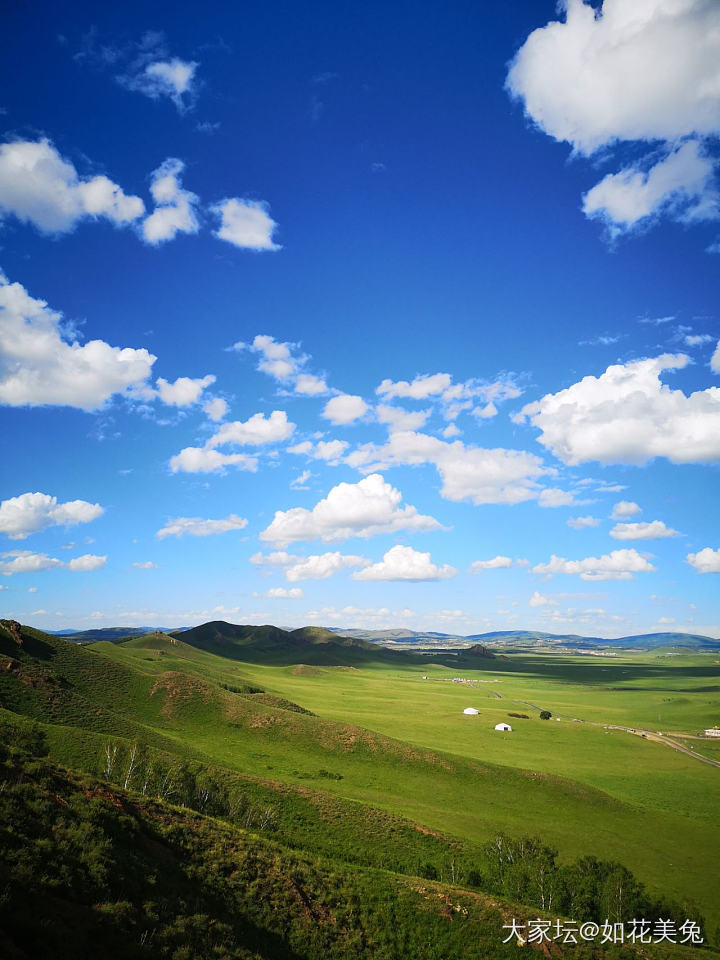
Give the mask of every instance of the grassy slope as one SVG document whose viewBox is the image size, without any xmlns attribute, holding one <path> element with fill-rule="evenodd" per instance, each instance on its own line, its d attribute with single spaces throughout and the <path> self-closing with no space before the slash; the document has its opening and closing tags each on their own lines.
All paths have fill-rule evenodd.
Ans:
<svg viewBox="0 0 720 960">
<path fill-rule="evenodd" d="M 716 908 L 706 885 L 719 855 L 716 836 L 703 821 L 712 817 L 712 805 L 683 816 L 625 801 L 573 781 L 573 762 L 602 747 L 605 752 L 595 758 L 609 767 L 608 780 L 647 781 L 657 760 L 675 755 L 659 746 L 643 777 L 633 770 L 639 754 L 622 754 L 628 742 L 640 751 L 652 745 L 597 732 L 586 725 L 516 721 L 517 737 L 503 738 L 491 731 L 482 739 L 489 719 L 504 718 L 510 704 L 487 694 L 480 719 L 462 718 L 458 707 L 500 688 L 512 681 L 538 685 L 538 677 L 514 667 L 494 664 L 476 675 L 483 680 L 502 676 L 503 684 L 487 684 L 471 690 L 454 684 L 422 682 L 417 668 L 396 669 L 382 663 L 362 670 L 295 666 L 271 668 L 223 660 L 171 639 L 153 636 L 116 646 L 105 644 L 83 651 L 59 641 L 51 660 L 72 682 L 72 695 L 110 701 L 115 707 L 104 715 L 102 707 L 93 722 L 106 734 L 126 728 L 133 737 L 138 726 L 172 748 L 212 759 L 233 771 L 318 788 L 339 798 L 357 798 L 458 836 L 481 842 L 501 829 L 513 833 L 535 833 L 556 844 L 565 857 L 588 853 L 625 862 L 643 881 L 676 895 L 694 896 L 710 916 Z M 313 710 L 322 717 L 307 717 L 218 687 L 219 682 L 235 686 L 253 682 Z M 87 744 L 59 733 L 55 748 L 67 750 L 66 760 L 88 765 Z M 541 768 L 555 756 L 568 760 L 568 779 L 514 769 L 513 765 Z M 688 759 L 682 775 L 692 786 L 704 768 Z M 367 733 L 364 728 L 383 728 L 422 747 Z M 357 719 L 359 727 L 327 721 L 333 714 Z M 562 678 L 543 677 L 543 683 L 567 685 L 570 667 Z M 677 769 L 667 771 L 671 793 L 677 794 Z M 54 718 L 61 721 L 63 695 L 53 702 Z M 618 771 L 618 756 L 632 765 L 627 772 Z M 343 779 L 325 781 L 319 771 L 326 770 Z M 448 671 L 434 666 L 435 675 L 449 675 Z M 425 746 L 445 747 L 445 754 Z M 487 758 L 510 766 L 494 766 Z"/>
</svg>

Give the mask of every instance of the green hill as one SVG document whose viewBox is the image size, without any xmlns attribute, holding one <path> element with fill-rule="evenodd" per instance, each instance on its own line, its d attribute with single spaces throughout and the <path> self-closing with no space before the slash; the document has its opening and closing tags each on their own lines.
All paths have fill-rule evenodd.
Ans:
<svg viewBox="0 0 720 960">
<path fill-rule="evenodd" d="M 468 696 L 478 701 L 482 690 L 504 718 L 511 703 L 496 692 L 503 686 L 482 688 L 488 670 L 518 676 L 518 658 L 466 657 L 471 687 L 422 681 L 426 671 L 441 682 L 454 676 L 440 659 L 393 653 L 366 642 L 346 641 L 316 627 L 295 631 L 214 623 L 173 636 L 156 632 L 118 642 L 79 646 L 7 620 L 0 622 L 0 705 L 17 723 L 28 717 L 40 724 L 53 758 L 75 769 L 100 775 L 140 791 L 162 790 L 158 783 L 169 777 L 177 801 L 181 783 L 185 805 L 198 806 L 203 795 L 217 816 L 271 832 L 273 840 L 307 855 L 329 857 L 339 864 L 388 869 L 403 874 L 472 881 L 481 889 L 518 898 L 532 895 L 501 886 L 491 875 L 484 846 L 500 833 L 536 836 L 559 851 L 560 866 L 586 854 L 625 864 L 657 895 L 697 899 L 711 912 L 705 879 L 717 863 L 718 844 L 706 825 L 712 818 L 710 797 L 700 819 L 624 799 L 571 778 L 525 767 L 483 756 L 484 729 L 496 721 L 470 726 L 461 715 Z M 478 748 L 465 757 L 447 737 L 431 750 L 416 739 L 423 727 L 413 725 L 412 710 L 425 717 L 425 704 L 441 702 L 453 698 L 452 721 L 443 710 L 441 722 L 477 740 Z M 577 725 L 578 749 L 602 747 L 598 764 L 626 755 L 622 744 Z M 521 736 L 547 750 L 548 738 L 563 727 L 527 717 Z M 386 733 L 374 732 L 366 703 L 393 718 Z M 343 711 L 333 720 L 326 714 L 327 705 L 337 700 Z M 566 690 L 573 672 L 565 665 L 559 682 Z M 493 741 L 505 753 L 514 746 Z M 553 671 L 557 659 L 549 657 L 546 665 Z"/>
</svg>

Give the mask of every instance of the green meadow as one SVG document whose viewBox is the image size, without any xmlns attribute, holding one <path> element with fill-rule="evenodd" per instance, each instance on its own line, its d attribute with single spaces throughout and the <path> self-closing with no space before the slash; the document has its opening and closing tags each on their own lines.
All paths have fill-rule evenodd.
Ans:
<svg viewBox="0 0 720 960">
<path fill-rule="evenodd" d="M 94 644 L 95 653 L 148 677 L 136 692 L 135 713 L 150 728 L 187 745 L 227 767 L 254 776 L 296 784 L 320 784 L 327 793 L 362 801 L 464 839 L 483 843 L 499 831 L 541 836 L 567 858 L 588 854 L 622 861 L 650 886 L 695 900 L 708 915 L 720 920 L 717 903 L 707 886 L 720 861 L 720 839 L 716 827 L 720 806 L 720 770 L 638 736 L 602 727 L 606 723 L 694 734 L 720 718 L 720 667 L 714 654 L 670 656 L 661 653 L 609 658 L 552 654 L 509 654 L 506 659 L 480 660 L 471 667 L 373 661 L 355 666 L 249 663 L 215 656 L 182 643 L 143 638 L 119 644 Z M 316 716 L 272 710 L 272 701 L 263 695 L 270 713 L 255 719 L 250 706 L 216 684 L 257 686 L 272 696 L 298 704 Z M 213 696 L 189 689 L 186 696 L 173 692 L 173 672 L 214 686 Z M 514 726 L 511 734 L 497 733 L 493 726 L 504 720 Z M 323 780 L 316 771 L 326 768 L 340 780 Z M 166 690 L 166 697 L 146 696 L 147 689 Z M 539 720 L 539 708 L 552 711 L 551 720 Z M 479 716 L 462 715 L 467 705 L 479 709 Z M 718 745 L 701 742 L 708 756 Z M 509 713 L 526 713 L 529 719 L 510 717 Z M 470 683 L 452 683 L 456 675 Z"/>
<path fill-rule="evenodd" d="M 557 851 L 560 864 L 590 856 L 623 864 L 655 895 L 695 903 L 714 935 L 720 916 L 713 883 L 720 860 L 720 769 L 628 732 L 604 729 L 606 724 L 670 731 L 708 756 L 720 759 L 718 744 L 692 738 L 719 719 L 720 665 L 715 654 L 635 654 L 609 658 L 518 652 L 500 657 L 421 658 L 391 654 L 362 642 L 343 647 L 320 631 L 288 634 L 246 630 L 230 639 L 195 631 L 172 638 L 160 634 L 81 647 L 28 630 L 21 648 L 0 635 L 0 652 L 8 662 L 0 673 L 0 703 L 8 712 L 38 721 L 46 734 L 51 758 L 77 770 L 101 776 L 107 747 L 141 742 L 158 758 L 178 758 L 245 786 L 257 808 L 272 807 L 278 819 L 276 838 L 294 848 L 311 848 L 321 855 L 411 874 L 426 860 L 440 864 L 469 863 L 499 834 L 537 837 Z M 512 734 L 493 730 L 501 720 L 512 724 Z M 475 717 L 462 714 L 469 705 L 480 711 Z"/>
</svg>

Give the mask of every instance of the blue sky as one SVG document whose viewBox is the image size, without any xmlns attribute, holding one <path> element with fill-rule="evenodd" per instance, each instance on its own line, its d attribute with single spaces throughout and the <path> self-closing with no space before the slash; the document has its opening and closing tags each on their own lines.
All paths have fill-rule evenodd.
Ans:
<svg viewBox="0 0 720 960">
<path fill-rule="evenodd" d="M 281 3 L 180 11 L 176 4 L 46 8 L 41 18 L 19 6 L 4 15 L 7 54 L 0 64 L 0 415 L 4 452 L 0 492 L 0 586 L 5 614 L 47 628 L 198 623 L 207 620 L 415 628 L 464 633 L 520 628 L 609 636 L 670 629 L 720 636 L 718 462 L 720 455 L 719 257 L 720 11 L 712 0 L 570 2 L 564 9 L 535 0 L 510 5 Z"/>
</svg>

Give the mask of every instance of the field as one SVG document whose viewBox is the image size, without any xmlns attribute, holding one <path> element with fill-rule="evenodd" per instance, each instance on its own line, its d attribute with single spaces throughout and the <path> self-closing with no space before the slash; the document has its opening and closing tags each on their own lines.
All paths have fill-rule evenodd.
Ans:
<svg viewBox="0 0 720 960">
<path fill-rule="evenodd" d="M 311 718 L 293 714 L 256 728 L 238 718 L 231 727 L 204 714 L 212 709 L 201 701 L 185 705 L 174 720 L 175 735 L 230 768 L 291 783 L 321 783 L 324 791 L 369 803 L 456 836 L 481 843 L 500 831 L 541 835 L 567 858 L 588 854 L 621 860 L 650 886 L 694 899 L 715 923 L 720 920 L 716 899 L 708 894 L 708 882 L 720 860 L 720 839 L 715 828 L 720 810 L 720 770 L 630 733 L 602 728 L 605 723 L 694 734 L 720 718 L 720 666 L 715 655 L 637 655 L 605 659 L 551 654 L 509 655 L 507 659 L 482 661 L 480 668 L 455 670 L 431 663 L 400 667 L 380 662 L 354 668 L 234 663 L 182 645 L 155 650 L 153 640 L 135 640 L 119 645 L 97 644 L 99 654 L 141 669 L 149 677 L 178 670 L 225 683 L 251 683 L 338 724 L 337 740 L 329 743 L 325 728 Z M 390 739 L 381 742 L 344 727 L 347 723 Z M 689 740 L 709 756 L 717 756 L 717 744 Z M 492 728 L 502 720 L 513 724 L 513 734 L 499 734 Z M 316 770 L 327 767 L 343 780 L 322 780 Z M 465 706 L 475 706 L 481 713 L 473 718 L 461 714 Z M 541 722 L 538 708 L 551 710 L 554 719 Z M 450 682 L 456 674 L 469 681 L 468 685 Z M 144 707 L 146 720 L 156 728 L 157 722 Z M 529 719 L 508 717 L 509 712 L 528 714 Z"/>
<path fill-rule="evenodd" d="M 699 731 L 719 721 L 720 666 L 716 654 L 632 654 L 610 658 L 534 653 L 442 660 L 389 655 L 367 644 L 342 649 L 319 632 L 303 634 L 289 646 L 279 631 L 227 639 L 200 633 L 172 638 L 160 634 L 81 647 L 29 631 L 21 649 L 0 636 L 0 651 L 11 663 L 0 675 L 0 705 L 40 722 L 47 735 L 51 758 L 88 773 L 102 774 L 106 747 L 141 742 L 160 758 L 177 757 L 243 784 L 257 809 L 272 807 L 278 820 L 274 840 L 350 863 L 414 874 L 426 860 L 436 865 L 439 879 L 456 879 L 456 868 L 479 862 L 483 846 L 501 833 L 514 837 L 535 836 L 557 850 L 560 864 L 590 855 L 628 867 L 653 895 L 695 903 L 713 935 L 720 918 L 712 882 L 719 861 L 720 768 L 633 733 L 606 725 L 660 731 L 709 758 L 720 759 L 719 744 L 695 738 Z M 497 733 L 493 726 L 502 720 L 512 724 L 513 733 Z M 478 709 L 478 716 L 462 715 L 468 705 Z"/>
</svg>

